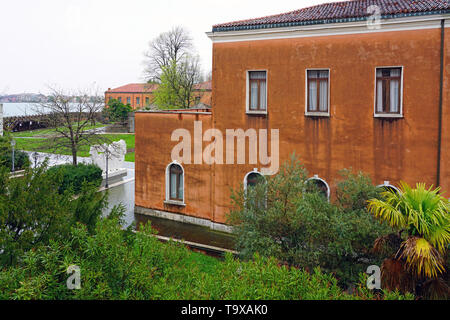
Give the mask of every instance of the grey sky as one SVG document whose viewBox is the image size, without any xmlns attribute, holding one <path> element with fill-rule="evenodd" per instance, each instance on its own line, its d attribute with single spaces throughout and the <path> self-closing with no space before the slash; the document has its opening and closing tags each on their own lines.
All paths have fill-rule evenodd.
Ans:
<svg viewBox="0 0 450 320">
<path fill-rule="evenodd" d="M 210 31 L 213 24 L 286 12 L 317 4 L 334 1 L 326 0 L 257 0 L 227 0 L 223 1 L 205 0 L 173 0 L 163 1 L 141 0 L 17 0 L 13 1 L 1 0 L 0 5 L 1 16 L 0 21 L 0 94 L 5 93 L 37 92 L 46 93 L 47 84 L 69 89 L 82 89 L 95 85 L 101 91 L 129 83 L 142 82 L 143 54 L 150 40 L 175 25 L 185 26 L 190 32 L 202 60 L 202 66 L 205 71 L 211 70 L 212 45 L 205 32 Z"/>
</svg>

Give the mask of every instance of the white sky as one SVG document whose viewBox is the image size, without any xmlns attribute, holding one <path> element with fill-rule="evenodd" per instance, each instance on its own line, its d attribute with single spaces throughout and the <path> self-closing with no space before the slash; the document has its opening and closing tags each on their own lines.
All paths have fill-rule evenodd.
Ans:
<svg viewBox="0 0 450 320">
<path fill-rule="evenodd" d="M 212 57 L 212 45 L 205 32 L 211 31 L 212 25 L 220 23 L 286 12 L 321 3 L 334 1 L 327 0 L 166 0 L 39 0 L 0 0 L 0 94 L 30 92 L 47 94 L 47 86 L 52 85 L 71 90 L 84 89 L 94 85 L 102 92 L 109 88 L 117 87 L 128 83 L 143 82 L 143 53 L 147 48 L 149 41 L 175 25 L 181 25 L 189 30 L 197 50 L 201 57 L 204 71 L 211 71 Z"/>
</svg>

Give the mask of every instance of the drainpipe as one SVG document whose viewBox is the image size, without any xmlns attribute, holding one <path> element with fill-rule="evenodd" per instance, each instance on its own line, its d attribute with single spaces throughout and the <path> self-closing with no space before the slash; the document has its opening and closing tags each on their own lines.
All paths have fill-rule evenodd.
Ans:
<svg viewBox="0 0 450 320">
<path fill-rule="evenodd" d="M 445 19 L 441 19 L 441 41 L 440 46 L 441 44 L 440 53 L 440 77 L 439 100 L 439 112 L 438 135 L 438 144 L 437 167 L 437 181 L 436 186 L 440 186 L 441 164 L 441 156 L 442 134 L 442 125 L 443 103 L 443 89 L 444 55 L 444 47 L 445 23 Z"/>
</svg>

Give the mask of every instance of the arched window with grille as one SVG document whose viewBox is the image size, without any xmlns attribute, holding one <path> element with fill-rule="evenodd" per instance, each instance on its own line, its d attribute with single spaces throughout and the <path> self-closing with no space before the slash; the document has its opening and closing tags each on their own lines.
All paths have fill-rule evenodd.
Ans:
<svg viewBox="0 0 450 320">
<path fill-rule="evenodd" d="M 328 201 L 330 197 L 330 188 L 328 184 L 325 180 L 318 177 L 318 175 L 313 176 L 315 177 L 310 178 L 306 181 L 308 189 L 314 191 L 318 190 L 320 194 L 322 194 Z"/>
<path fill-rule="evenodd" d="M 256 171 L 254 171 L 247 173 L 244 179 L 244 189 L 247 190 L 247 189 L 255 186 L 259 183 L 264 180 L 264 176 L 260 173 L 255 170 Z"/>
<path fill-rule="evenodd" d="M 181 165 L 175 162 L 170 164 L 169 164 L 166 170 L 166 200 L 171 202 L 175 202 L 184 203 L 184 171 Z"/>
<path fill-rule="evenodd" d="M 385 191 L 389 191 L 393 193 L 400 194 L 400 192 L 398 188 L 391 184 L 390 185 L 390 181 L 384 181 L 384 183 L 380 185 L 377 186 L 377 188 L 382 188 L 384 192 Z"/>
</svg>

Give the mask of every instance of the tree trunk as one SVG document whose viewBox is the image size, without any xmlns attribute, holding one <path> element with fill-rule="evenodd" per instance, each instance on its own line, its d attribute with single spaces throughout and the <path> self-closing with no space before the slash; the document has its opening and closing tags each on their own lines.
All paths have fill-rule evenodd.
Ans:
<svg viewBox="0 0 450 320">
<path fill-rule="evenodd" d="M 72 145 L 72 151 L 73 165 L 75 165 L 76 167 L 77 163 L 77 151 L 76 146 Z"/>
</svg>

